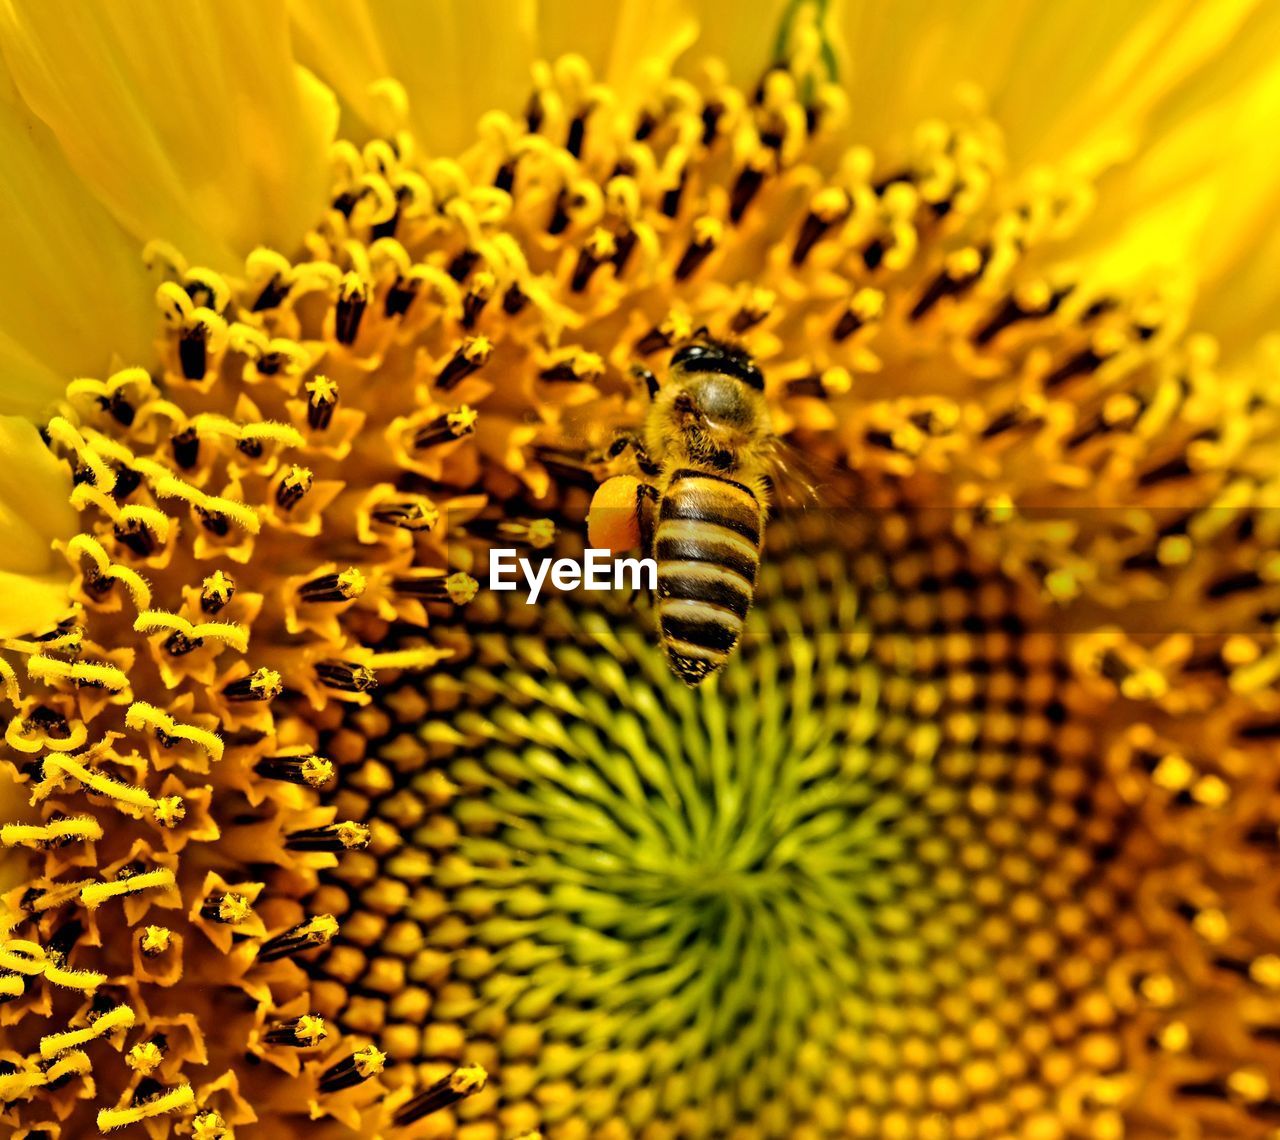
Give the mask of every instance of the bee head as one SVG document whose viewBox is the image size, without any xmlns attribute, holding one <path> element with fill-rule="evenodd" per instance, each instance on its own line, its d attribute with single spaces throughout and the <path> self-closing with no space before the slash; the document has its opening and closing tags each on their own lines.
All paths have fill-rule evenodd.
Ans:
<svg viewBox="0 0 1280 1140">
<path fill-rule="evenodd" d="M 709 427 L 719 426 L 732 431 L 749 431 L 760 418 L 758 405 L 763 388 L 763 377 L 758 367 L 746 352 L 735 347 L 711 340 L 701 340 L 679 349 L 671 358 L 671 372 L 677 392 L 673 404 L 674 410 L 692 420 L 699 420 Z"/>
<path fill-rule="evenodd" d="M 688 377 L 698 374 L 711 374 L 734 378 L 757 392 L 763 392 L 764 380 L 761 371 L 749 354 L 742 348 L 704 336 L 681 348 L 671 357 L 671 370 Z"/>
</svg>

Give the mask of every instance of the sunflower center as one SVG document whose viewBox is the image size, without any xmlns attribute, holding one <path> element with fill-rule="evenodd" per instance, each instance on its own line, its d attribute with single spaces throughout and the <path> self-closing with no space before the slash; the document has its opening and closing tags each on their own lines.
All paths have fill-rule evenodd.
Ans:
<svg viewBox="0 0 1280 1140">
<path fill-rule="evenodd" d="M 382 731 L 367 741 L 361 776 L 377 839 L 363 863 L 344 862 L 320 891 L 325 906 L 343 912 L 340 935 L 320 970 L 343 988 L 346 1021 L 430 1070 L 476 1059 L 492 1073 L 499 1117 L 512 1129 L 557 1125 L 568 1135 L 743 1135 L 981 1136 L 1017 1125 L 1051 1137 L 1055 1108 L 1035 1076 L 1048 1065 L 1055 1085 L 1099 1079 L 1121 1060 L 1116 1043 L 1101 1032 L 1118 1016 L 1101 977 L 1125 941 L 1107 928 L 1131 890 L 1140 852 L 1113 870 L 1125 811 L 1107 792 L 1055 643 L 1024 628 L 1037 607 L 923 523 L 892 559 L 878 522 L 806 520 L 772 530 L 759 598 L 740 651 L 715 685 L 693 693 L 670 674 L 645 613 L 556 602 L 542 609 L 537 632 L 517 628 L 523 607 L 490 612 L 456 678 L 433 677 L 383 695 Z M 1117 1121 L 1105 1097 L 1076 1108 L 1105 1134 Z"/>
</svg>

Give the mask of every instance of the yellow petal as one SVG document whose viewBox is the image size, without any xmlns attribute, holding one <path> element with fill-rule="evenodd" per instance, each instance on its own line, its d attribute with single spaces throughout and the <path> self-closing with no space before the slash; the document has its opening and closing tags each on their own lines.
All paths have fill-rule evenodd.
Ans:
<svg viewBox="0 0 1280 1140">
<path fill-rule="evenodd" d="M 77 531 L 77 516 L 67 501 L 71 486 L 67 470 L 45 447 L 36 428 L 24 417 L 0 416 L 0 550 L 0 638 L 48 630 L 70 611 L 70 570 L 63 558 L 51 549 L 54 539 L 69 540 Z"/>
<path fill-rule="evenodd" d="M 0 264 L 5 268 L 0 277 L 0 413 L 17 413 L 38 417 L 59 397 L 69 379 L 83 375 L 106 375 L 116 357 L 132 362 L 148 358 L 155 321 L 150 285 L 142 265 L 138 243 L 124 231 L 71 170 L 49 131 L 25 109 L 6 80 L 0 77 L 0 186 Z"/>
<path fill-rule="evenodd" d="M 538 45 L 540 58 L 553 59 L 568 52 L 582 55 L 592 65 L 593 73 L 623 95 L 642 96 L 646 86 L 669 70 L 677 57 L 693 45 L 700 29 L 693 5 L 685 0 L 621 0 L 603 5 L 583 0 L 542 0 L 538 8 Z M 767 44 L 773 31 L 761 20 L 758 29 L 762 42 Z M 744 21 L 741 13 L 738 20 L 753 24 L 757 19 L 754 8 Z"/>
<path fill-rule="evenodd" d="M 414 137 L 429 154 L 456 154 L 473 142 L 476 122 L 487 110 L 521 111 L 530 93 L 530 70 L 535 57 L 534 6 L 532 0 L 438 0 L 429 4 L 411 0 L 380 0 L 372 5 L 355 0 L 298 0 L 290 6 L 297 34 L 299 57 L 325 79 L 367 125 L 380 123 L 378 98 L 370 89 L 375 82 L 392 77 L 406 89 Z"/>
<path fill-rule="evenodd" d="M 1260 0 L 1173 0 L 1155 5 L 1145 0 L 1052 4 L 1021 0 L 843 0 L 835 23 L 843 34 L 844 79 L 850 91 L 855 136 L 880 148 L 924 118 L 952 111 L 956 89 L 968 85 L 982 91 L 992 114 L 1005 133 L 1015 166 L 1044 161 L 1090 175 L 1139 149 L 1150 118 L 1163 101 L 1229 47 Z"/>
<path fill-rule="evenodd" d="M 1280 173 L 1269 143 L 1280 114 L 1280 9 L 1272 5 L 1253 14 L 1227 49 L 1191 82 L 1169 94 L 1149 124 L 1147 142 L 1136 156 L 1098 182 L 1098 208 L 1086 224 L 1096 269 L 1109 279 L 1122 279 L 1128 270 L 1184 277 L 1198 295 L 1192 323 L 1217 335 L 1229 355 L 1246 353 L 1261 335 L 1280 326 L 1274 302 L 1280 297 L 1280 263 L 1275 259 L 1274 220 L 1280 207 Z"/>
<path fill-rule="evenodd" d="M 1280 202 L 1280 169 L 1266 144 L 1280 114 L 1280 6 L 1253 0 L 1119 0 L 1111 3 L 1046 5 L 1027 0 L 844 0 L 839 21 L 854 136 L 890 151 L 920 119 L 949 112 L 955 105 L 952 95 L 962 84 L 982 92 L 988 112 L 1004 134 L 1014 169 L 1041 165 L 1095 182 L 1098 204 L 1070 251 L 1109 284 L 1158 279 L 1167 294 L 1200 292 L 1198 319 L 1233 348 L 1266 331 L 1271 304 L 1280 294 L 1280 274 L 1256 251 Z M 1248 260 L 1249 294 L 1236 293 L 1229 280 L 1240 261 Z"/>
<path fill-rule="evenodd" d="M 572 0 L 460 0 L 379 0 L 375 4 L 342 0 L 292 0 L 291 11 L 297 31 L 300 58 L 326 80 L 365 123 L 378 128 L 381 107 L 370 86 L 387 77 L 399 81 L 408 96 L 411 129 L 430 155 L 459 154 L 474 141 L 476 124 L 487 111 L 523 112 L 532 89 L 531 72 L 534 61 L 572 53 L 585 57 L 595 76 L 625 96 L 641 96 L 649 79 L 662 74 L 693 41 L 696 25 L 688 0 L 624 0 L 601 4 Z M 762 43 L 772 33 L 761 26 Z"/>
<path fill-rule="evenodd" d="M 789 0 L 757 0 L 747 13 L 737 0 L 693 0 L 692 10 L 697 22 L 696 42 L 688 54 L 691 62 L 710 57 L 723 60 L 734 83 L 749 91 L 775 61 L 778 35 L 790 9 L 796 6 Z M 836 29 L 829 29 L 828 38 L 834 40 L 837 34 Z"/>
<path fill-rule="evenodd" d="M 329 179 L 328 146 L 336 130 L 337 110 L 332 94 L 294 62 L 284 1 L 222 0 L 215 4 L 180 5 L 162 0 L 132 0 L 124 4 L 85 4 L 36 0 L 0 0 L 0 32 L 6 57 L 22 96 L 53 132 L 71 165 L 139 242 L 158 237 L 174 243 L 191 261 L 225 269 L 239 268 L 244 254 L 260 243 L 291 250 L 322 209 Z"/>
</svg>

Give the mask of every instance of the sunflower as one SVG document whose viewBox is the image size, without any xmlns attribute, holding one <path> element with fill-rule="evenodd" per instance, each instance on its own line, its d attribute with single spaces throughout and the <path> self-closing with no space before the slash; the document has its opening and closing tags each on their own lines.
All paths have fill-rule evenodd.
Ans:
<svg viewBox="0 0 1280 1140">
<path fill-rule="evenodd" d="M 1274 218 L 1280 187 L 1266 142 L 1280 106 L 1280 8 L 1266 3 L 759 3 L 402 3 L 3 4 L 3 201 L 0 684 L 7 704 L 0 791 L 0 1120 L 9 1135 L 533 1137 L 1202 1140 L 1280 1136 L 1280 524 L 1280 352 L 1267 331 L 1280 284 Z M 692 689 L 669 671 L 646 599 L 550 594 L 536 606 L 483 587 L 488 548 L 581 553 L 592 490 L 629 461 L 601 457 L 610 431 L 645 414 L 632 366 L 663 370 L 703 326 L 759 362 L 774 431 L 823 475 L 822 510 L 778 503 L 743 641 L 720 674 Z"/>
</svg>

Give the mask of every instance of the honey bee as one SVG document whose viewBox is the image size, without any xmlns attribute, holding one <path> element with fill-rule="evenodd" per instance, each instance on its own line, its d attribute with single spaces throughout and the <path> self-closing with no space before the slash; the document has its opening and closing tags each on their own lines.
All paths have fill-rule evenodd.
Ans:
<svg viewBox="0 0 1280 1140">
<path fill-rule="evenodd" d="M 769 503 L 770 475 L 777 447 L 764 394 L 764 377 L 752 357 L 740 347 L 701 334 L 673 354 L 664 383 L 644 368 L 635 371 L 645 381 L 650 401 L 642 432 L 619 431 L 604 456 L 613 461 L 630 449 L 642 478 L 622 476 L 607 480 L 595 493 L 587 520 L 590 545 L 618 550 L 639 546 L 657 565 L 655 604 L 662 647 L 672 672 L 693 688 L 722 668 L 738 644 L 755 593 Z"/>
</svg>

